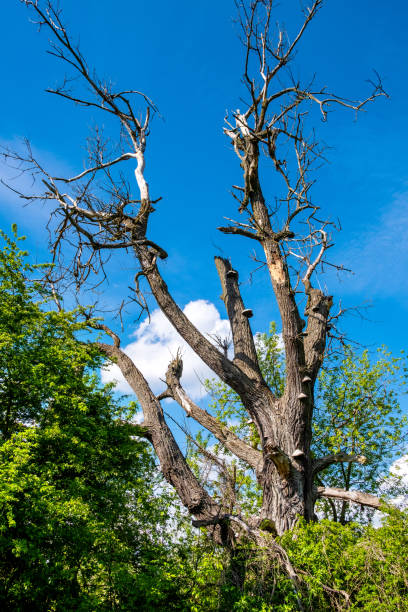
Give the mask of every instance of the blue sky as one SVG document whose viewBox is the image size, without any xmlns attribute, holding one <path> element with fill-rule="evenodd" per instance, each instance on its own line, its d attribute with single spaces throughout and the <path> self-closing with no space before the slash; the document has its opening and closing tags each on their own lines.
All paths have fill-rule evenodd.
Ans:
<svg viewBox="0 0 408 612">
<path fill-rule="evenodd" d="M 235 203 L 228 190 L 242 178 L 238 162 L 222 130 L 225 111 L 240 107 L 242 62 L 233 1 L 214 2 L 122 0 L 84 0 L 80 3 L 60 0 L 71 32 L 79 38 L 82 50 L 101 76 L 109 77 L 120 86 L 142 90 L 156 102 L 164 119 L 155 118 L 148 146 L 146 173 L 153 197 L 164 197 L 152 219 L 150 236 L 170 252 L 162 271 L 173 293 L 183 307 L 193 300 L 209 300 L 225 318 L 213 257 L 215 253 L 229 256 L 240 271 L 246 305 L 254 310 L 253 331 L 265 331 L 277 314 L 267 275 L 258 271 L 250 285 L 249 274 L 256 267 L 250 257 L 253 246 L 243 238 L 222 236 L 216 229 L 225 216 L 237 217 Z M 364 313 L 368 320 L 348 316 L 342 324 L 351 338 L 371 348 L 386 343 L 395 353 L 406 347 L 408 335 L 405 324 L 408 314 L 408 245 L 408 171 L 406 147 L 408 136 L 407 106 L 408 88 L 407 3 L 395 0 L 386 7 L 380 0 L 327 1 L 308 31 L 293 68 L 306 79 L 316 73 L 316 82 L 345 97 L 362 98 L 369 94 L 373 68 L 381 74 L 390 100 L 380 99 L 356 119 L 351 112 L 334 112 L 327 123 L 315 125 L 329 148 L 326 155 L 330 163 L 320 170 L 314 196 L 328 217 L 341 219 L 342 228 L 331 257 L 355 271 L 353 276 L 321 278 L 337 299 L 341 297 L 343 306 L 371 305 Z M 14 145 L 27 136 L 42 159 L 54 170 L 80 171 L 83 167 L 84 141 L 91 126 L 105 118 L 75 107 L 43 91 L 62 79 L 64 68 L 46 53 L 47 37 L 28 21 L 28 11 L 16 0 L 10 0 L 2 6 L 0 45 L 3 56 L 0 143 Z M 23 208 L 13 195 L 0 189 L 0 225 L 6 229 L 15 221 L 28 237 L 29 249 L 40 261 L 47 260 L 45 223 L 48 215 L 46 207 Z M 291 34 L 298 23 L 300 0 L 281 0 L 277 13 Z M 119 282 L 132 268 L 132 262 L 125 262 L 106 292 L 107 302 L 120 291 Z M 129 333 L 135 332 L 134 314 L 129 316 Z"/>
</svg>

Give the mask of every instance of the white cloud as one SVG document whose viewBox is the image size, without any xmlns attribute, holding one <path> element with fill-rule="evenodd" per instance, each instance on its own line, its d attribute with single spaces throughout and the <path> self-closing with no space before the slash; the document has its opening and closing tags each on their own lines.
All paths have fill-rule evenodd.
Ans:
<svg viewBox="0 0 408 612">
<path fill-rule="evenodd" d="M 183 366 L 182 384 L 191 397 L 196 400 L 206 395 L 201 382 L 206 378 L 214 377 L 214 373 L 207 367 L 180 336 L 158 308 L 151 313 L 150 322 L 146 318 L 134 333 L 135 340 L 122 349 L 134 362 L 141 371 L 151 386 L 152 390 L 157 393 L 164 389 L 164 383 L 159 379 L 164 378 L 170 360 L 176 355 L 178 348 L 182 350 Z M 230 335 L 230 325 L 227 319 L 221 319 L 219 312 L 213 304 L 204 300 L 195 300 L 186 305 L 183 312 L 200 331 L 213 342 L 212 336 L 226 337 Z M 117 382 L 117 390 L 126 393 L 133 393 L 123 377 L 118 367 L 114 365 L 102 371 L 102 379 L 104 383 L 113 381 Z"/>
<path fill-rule="evenodd" d="M 401 493 L 394 497 L 389 499 L 390 503 L 401 510 L 408 508 L 408 454 L 407 454 L 394 461 L 390 468 L 390 475 L 384 483 L 381 488 L 380 494 L 392 494 L 393 489 L 397 488 Z M 379 511 L 375 511 L 372 522 L 375 527 L 380 527 L 385 515 Z"/>
<path fill-rule="evenodd" d="M 392 499 L 392 503 L 396 506 L 401 509 L 408 507 L 408 498 L 407 494 L 408 488 L 408 453 L 397 460 L 391 465 L 390 470 L 391 475 L 390 482 L 390 486 L 397 486 L 403 493 Z"/>
<path fill-rule="evenodd" d="M 393 474 L 400 477 L 403 484 L 408 487 L 408 453 L 402 457 L 394 462 L 391 466 L 390 471 Z"/>
</svg>

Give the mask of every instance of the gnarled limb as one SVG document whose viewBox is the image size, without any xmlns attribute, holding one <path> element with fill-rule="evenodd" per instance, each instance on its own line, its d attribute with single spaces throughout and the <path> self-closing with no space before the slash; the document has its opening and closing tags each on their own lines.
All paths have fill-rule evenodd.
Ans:
<svg viewBox="0 0 408 612">
<path fill-rule="evenodd" d="M 251 447 L 242 440 L 234 433 L 205 410 L 196 405 L 188 396 L 180 383 L 183 364 L 179 355 L 169 365 L 166 375 L 166 382 L 169 388 L 159 397 L 172 397 L 185 411 L 188 416 L 193 418 L 210 432 L 220 441 L 222 445 L 240 459 L 244 461 L 258 474 L 261 472 L 263 461 L 262 453 Z"/>
<path fill-rule="evenodd" d="M 360 504 L 360 505 L 379 509 L 382 501 L 377 497 L 371 494 L 355 490 L 348 490 L 332 487 L 317 487 L 317 497 L 327 497 Z"/>
<path fill-rule="evenodd" d="M 178 446 L 171 431 L 166 423 L 160 403 L 154 395 L 140 371 L 129 357 L 117 345 L 111 345 L 96 341 L 97 346 L 107 357 L 118 365 L 124 377 L 135 393 L 143 410 L 144 418 L 143 427 L 148 434 L 160 462 L 161 470 L 165 478 L 176 490 L 182 502 L 188 509 L 191 514 L 201 519 L 213 519 L 221 514 L 221 509 L 200 484 L 192 472 Z M 219 533 L 218 540 L 223 539 Z"/>
<path fill-rule="evenodd" d="M 305 373 L 310 376 L 313 382 L 315 381 L 323 361 L 327 337 L 327 323 L 332 303 L 332 296 L 326 296 L 320 289 L 309 288 L 307 294 L 308 298 L 305 313 L 307 317 L 307 326 L 305 332 L 304 347 L 305 345 L 306 368 Z"/>
<path fill-rule="evenodd" d="M 216 228 L 224 234 L 229 234 L 240 235 L 248 238 L 253 239 L 259 242 L 262 242 L 262 237 L 255 233 L 244 229 L 244 228 L 237 226 L 228 226 L 224 227 L 220 226 L 220 227 Z"/>
<path fill-rule="evenodd" d="M 328 240 L 327 234 L 323 229 L 312 233 L 312 241 L 318 233 L 321 237 L 320 246 L 320 250 L 313 261 L 305 254 L 303 260 L 307 262 L 307 268 L 302 280 L 307 298 L 307 303 L 305 311 L 305 316 L 307 316 L 307 324 L 304 343 L 305 349 L 307 374 L 314 381 L 316 378 L 322 363 L 326 344 L 328 326 L 327 323 L 333 301 L 331 296 L 327 296 L 319 289 L 312 288 L 311 278 L 318 265 L 320 264 L 325 253 L 332 245 Z"/>
<path fill-rule="evenodd" d="M 273 288 L 280 312 L 282 324 L 282 337 L 285 345 L 286 363 L 286 394 L 290 393 L 296 396 L 301 390 L 301 373 L 299 369 L 305 364 L 303 344 L 301 334 L 303 323 L 300 317 L 287 266 L 285 256 L 280 247 L 276 232 L 272 228 L 270 214 L 262 190 L 259 178 L 259 141 L 256 134 L 250 131 L 246 118 L 242 115 L 236 115 L 236 131 L 226 131 L 233 142 L 235 150 L 239 153 L 244 174 L 244 197 L 240 209 L 242 213 L 250 204 L 252 211 L 250 216 L 252 226 L 256 233 L 262 240 L 262 244 Z"/>
<path fill-rule="evenodd" d="M 311 188 L 314 182 L 310 177 L 315 162 L 322 158 L 322 151 L 315 139 L 306 135 L 303 126 L 311 104 L 317 106 L 325 120 L 331 106 L 336 105 L 358 112 L 377 97 L 385 95 L 380 79 L 374 84 L 372 93 L 362 101 L 352 101 L 326 92 L 324 87 L 319 90 L 295 81 L 288 65 L 293 58 L 297 46 L 322 4 L 322 0 L 315 0 L 309 8 L 305 8 L 303 23 L 291 43 L 285 32 L 279 30 L 277 38 L 272 33 L 273 0 L 256 1 L 247 4 L 240 2 L 242 39 L 245 51 L 244 80 L 249 96 L 246 111 L 234 111 L 235 125 L 228 121 L 225 133 L 231 140 L 244 174 L 244 187 L 233 186 L 242 193 L 239 211 L 248 213 L 248 223 L 229 228 L 219 228 L 224 232 L 245 235 L 262 243 L 270 276 L 282 319 L 282 334 L 285 345 L 287 373 L 286 399 L 292 401 L 300 391 L 309 395 L 310 388 L 301 388 L 299 375 L 309 374 L 314 381 L 323 359 L 327 332 L 327 319 L 331 304 L 331 298 L 311 288 L 311 276 L 322 262 L 324 254 L 332 245 L 325 227 L 331 223 L 321 221 L 316 214 L 319 207 L 311 202 Z M 277 195 L 275 207 L 266 202 L 260 186 L 259 171 L 259 158 L 261 147 L 283 180 L 283 195 Z M 295 294 L 302 272 L 306 295 L 312 303 L 306 313 L 309 318 L 307 331 L 303 332 L 304 323 L 299 315 Z M 289 145 L 282 160 L 278 147 L 283 139 Z M 293 255 L 297 260 L 297 269 L 290 272 L 290 259 Z M 308 229 L 304 237 L 295 224 L 300 222 Z M 310 407 L 314 404 L 310 393 Z"/>
</svg>

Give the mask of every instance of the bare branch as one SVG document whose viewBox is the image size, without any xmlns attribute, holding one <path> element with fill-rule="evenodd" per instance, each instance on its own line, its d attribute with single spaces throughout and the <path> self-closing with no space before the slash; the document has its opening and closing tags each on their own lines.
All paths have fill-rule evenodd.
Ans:
<svg viewBox="0 0 408 612">
<path fill-rule="evenodd" d="M 83 171 L 83 172 L 74 177 L 70 178 L 54 177 L 53 180 L 56 181 L 61 181 L 67 183 L 75 182 L 81 179 L 85 176 L 90 173 L 94 173 L 98 171 L 112 166 L 122 161 L 130 159 L 136 157 L 134 153 L 125 153 L 117 158 L 108 162 L 101 164 Z"/>
<path fill-rule="evenodd" d="M 344 452 L 328 455 L 324 457 L 319 458 L 313 461 L 312 471 L 314 475 L 315 475 L 330 466 L 336 463 L 353 462 L 357 462 L 364 465 L 368 459 L 363 455 L 350 455 Z"/>
<path fill-rule="evenodd" d="M 206 411 L 197 406 L 188 396 L 180 383 L 180 379 L 182 374 L 183 362 L 179 353 L 176 358 L 170 363 L 166 375 L 166 381 L 168 388 L 161 397 L 171 397 L 178 402 L 180 406 L 184 409 L 188 417 L 192 417 L 215 436 L 223 446 L 254 469 L 258 475 L 262 469 L 262 454 L 244 442 L 223 424 Z"/>
<path fill-rule="evenodd" d="M 144 273 L 148 281 L 153 294 L 160 308 L 178 332 L 207 365 L 227 384 L 233 388 L 241 397 L 245 403 L 253 383 L 237 365 L 232 362 L 211 343 L 191 322 L 173 299 L 150 253 L 144 246 L 137 245 L 136 251 Z"/>
<path fill-rule="evenodd" d="M 120 340 L 119 336 L 115 333 L 106 325 L 100 322 L 97 322 L 93 320 L 90 320 L 89 323 L 90 327 L 103 331 L 109 336 L 113 339 L 115 348 L 119 348 L 120 346 Z"/>
<path fill-rule="evenodd" d="M 204 519 L 214 518 L 220 514 L 220 509 L 218 505 L 208 494 L 196 479 L 180 450 L 171 431 L 165 421 L 160 403 L 152 392 L 143 376 L 131 359 L 117 346 L 97 342 L 96 346 L 111 360 L 117 364 L 125 378 L 137 396 L 144 414 L 144 421 L 143 426 L 148 432 L 161 466 L 161 470 L 166 479 L 176 490 L 182 502 L 188 509 L 191 514 Z"/>
<path fill-rule="evenodd" d="M 262 242 L 262 237 L 256 234 L 242 228 L 240 227 L 229 226 L 225 227 L 218 227 L 217 229 L 223 233 L 228 234 L 232 234 L 239 235 Z"/>
<path fill-rule="evenodd" d="M 364 492 L 353 490 L 347 491 L 343 489 L 332 487 L 317 487 L 317 496 L 338 499 L 355 503 L 372 508 L 379 509 L 381 505 L 381 500 L 375 496 Z"/>
</svg>

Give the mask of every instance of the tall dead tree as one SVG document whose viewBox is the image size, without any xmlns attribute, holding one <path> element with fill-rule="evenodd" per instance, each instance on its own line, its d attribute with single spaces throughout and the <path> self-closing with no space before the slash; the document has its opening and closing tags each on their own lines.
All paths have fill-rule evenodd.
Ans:
<svg viewBox="0 0 408 612">
<path fill-rule="evenodd" d="M 350 102 L 312 84 L 303 85 L 292 77 L 290 64 L 302 38 L 324 1 L 316 0 L 304 12 L 303 24 L 291 42 L 285 32 L 272 26 L 273 0 L 238 0 L 244 56 L 244 77 L 249 103 L 227 117 L 224 131 L 242 168 L 243 184 L 233 187 L 239 207 L 240 220 L 219 229 L 222 233 L 243 236 L 261 246 L 279 310 L 286 362 L 286 383 L 282 396 L 274 396 L 261 374 L 249 319 L 251 314 L 242 300 L 237 271 L 226 258 L 214 258 L 222 289 L 222 296 L 231 326 L 234 353 L 231 359 L 196 328 L 173 299 L 160 270 L 159 262 L 168 255 L 149 233 L 149 220 L 155 210 L 145 172 L 150 121 L 156 107 L 147 96 L 136 90 L 116 91 L 111 84 L 100 81 L 68 34 L 57 8 L 45 0 L 21 0 L 37 18 L 38 25 L 52 34 L 51 53 L 65 63 L 86 86 L 86 94 L 72 93 L 70 79 L 50 92 L 62 98 L 109 115 L 119 123 L 116 155 L 112 155 L 98 132 L 89 153 L 89 167 L 72 177 L 57 177 L 43 167 L 28 148 L 27 156 L 5 151 L 6 159 L 40 175 L 46 190 L 39 194 L 18 194 L 27 201 L 42 200 L 53 203 L 54 230 L 52 248 L 56 262 L 61 252 L 73 256 L 69 271 L 79 288 L 94 274 L 103 275 L 105 259 L 114 249 L 135 257 L 140 268 L 134 279 L 134 299 L 145 305 L 140 283 L 146 281 L 160 309 L 185 341 L 224 383 L 237 393 L 257 429 L 262 450 L 255 450 L 210 414 L 193 403 L 182 386 L 182 363 L 179 357 L 170 363 L 166 376 L 167 389 L 157 398 L 137 366 L 121 349 L 120 338 L 104 323 L 90 323 L 107 334 L 107 340 L 98 344 L 109 360 L 115 361 L 137 397 L 144 414 L 144 431 L 156 451 L 164 477 L 175 489 L 197 525 L 206 526 L 218 543 L 228 543 L 241 531 L 261 537 L 260 525 L 266 520 L 280 534 L 293 526 L 299 516 L 313 520 L 315 502 L 319 495 L 346 500 L 377 508 L 380 500 L 364 492 L 317 487 L 315 477 L 334 462 L 360 461 L 362 457 L 340 454 L 315 458 L 310 456 L 315 382 L 324 358 L 329 329 L 332 325 L 332 297 L 313 284 L 317 268 L 327 261 L 327 250 L 332 246 L 329 222 L 322 221 L 318 206 L 311 201 L 312 172 L 322 153 L 318 140 L 305 128 L 309 116 L 317 112 L 325 121 L 329 109 L 339 105 L 356 112 L 384 93 L 380 82 L 373 84 L 373 93 L 363 101 Z M 171 397 L 192 417 L 232 453 L 251 467 L 264 494 L 261 514 L 246 520 L 226 512 L 195 477 L 165 420 L 161 400 Z M 263 158 L 269 159 L 285 190 L 272 199 L 264 192 L 258 169 Z M 120 164 L 133 164 L 137 194 L 133 195 L 131 186 L 115 171 Z M 136 108 L 141 101 L 145 107 L 143 119 Z"/>
</svg>

